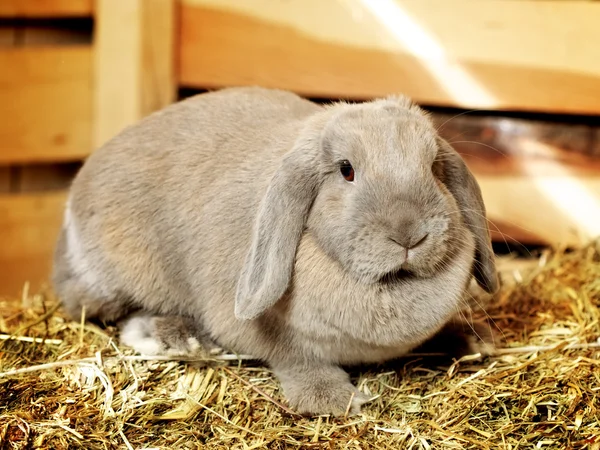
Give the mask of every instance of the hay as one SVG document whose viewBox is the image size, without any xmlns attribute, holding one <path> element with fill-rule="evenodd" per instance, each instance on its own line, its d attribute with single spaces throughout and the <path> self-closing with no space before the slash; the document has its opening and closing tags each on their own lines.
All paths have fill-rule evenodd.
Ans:
<svg viewBox="0 0 600 450">
<path fill-rule="evenodd" d="M 266 448 L 275 449 L 294 448 L 405 449 L 567 448 L 600 449 L 600 429 L 598 403 L 600 351 L 598 347 L 600 292 L 600 244 L 595 243 L 572 253 L 557 251 L 544 254 L 529 271 L 504 272 L 505 287 L 487 307 L 487 312 L 503 336 L 502 348 L 490 357 L 468 356 L 458 360 L 442 362 L 423 356 L 411 356 L 390 367 L 364 369 L 355 379 L 360 388 L 377 396 L 365 409 L 362 416 L 334 419 L 330 417 L 300 418 L 289 410 L 270 371 L 252 361 L 222 360 L 185 362 L 143 358 L 115 344 L 115 330 L 66 321 L 52 296 L 43 294 L 2 301 L 0 325 L 0 448 L 179 449 L 206 448 L 239 449 Z"/>
</svg>

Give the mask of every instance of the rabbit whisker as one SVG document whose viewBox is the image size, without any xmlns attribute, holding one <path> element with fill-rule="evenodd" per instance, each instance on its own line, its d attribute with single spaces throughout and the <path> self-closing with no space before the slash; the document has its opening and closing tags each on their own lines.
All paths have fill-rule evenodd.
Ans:
<svg viewBox="0 0 600 450">
<path fill-rule="evenodd" d="M 479 109 L 470 109 L 472 110 L 467 110 L 457 114 L 448 119 L 436 128 L 436 131 L 439 133 L 440 130 L 447 124 L 451 121 L 455 119 L 464 115 L 473 113 L 474 112 L 479 112 L 483 110 Z"/>
</svg>

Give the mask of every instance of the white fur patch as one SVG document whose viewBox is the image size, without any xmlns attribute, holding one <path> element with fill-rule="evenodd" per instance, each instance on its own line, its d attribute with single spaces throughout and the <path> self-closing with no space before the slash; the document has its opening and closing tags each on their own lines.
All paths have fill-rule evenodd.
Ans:
<svg viewBox="0 0 600 450">
<path fill-rule="evenodd" d="M 80 282 L 93 292 L 100 296 L 107 296 L 110 294 L 106 290 L 102 288 L 103 284 L 100 275 L 93 270 L 85 254 L 81 239 L 77 227 L 75 219 L 72 212 L 71 203 L 71 199 L 69 198 L 66 205 L 64 216 L 64 224 L 66 235 L 67 256 L 71 269 L 77 276 Z"/>
<path fill-rule="evenodd" d="M 187 340 L 188 345 L 191 352 L 194 353 L 200 350 L 201 348 L 201 346 L 198 340 L 194 337 L 189 337 Z"/>
<path fill-rule="evenodd" d="M 151 356 L 162 354 L 165 350 L 159 340 L 152 336 L 151 331 L 152 324 L 149 317 L 145 317 L 132 317 L 125 320 L 121 328 L 120 340 L 122 344 L 129 346 L 142 355 Z"/>
</svg>

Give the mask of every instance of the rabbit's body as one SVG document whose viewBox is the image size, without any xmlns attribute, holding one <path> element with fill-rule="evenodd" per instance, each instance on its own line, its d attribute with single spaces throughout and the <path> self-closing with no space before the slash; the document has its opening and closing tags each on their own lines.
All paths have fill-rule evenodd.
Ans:
<svg viewBox="0 0 600 450">
<path fill-rule="evenodd" d="M 334 177 L 312 179 L 331 172 L 314 152 L 330 122 L 333 108 L 323 108 L 289 93 L 255 88 L 241 88 L 200 95 L 169 107 L 130 127 L 91 156 L 73 182 L 55 258 L 55 286 L 68 311 L 77 317 L 85 305 L 86 317 L 117 321 L 138 310 L 152 315 L 186 317 L 220 346 L 267 361 L 273 367 L 294 407 L 307 412 L 342 412 L 353 395 L 353 412 L 365 401 L 337 365 L 383 361 L 400 356 L 435 334 L 456 312 L 471 278 L 473 261 L 490 243 L 468 229 L 458 204 L 450 194 L 425 208 L 428 226 L 425 235 L 424 251 L 393 243 L 413 237 L 402 235 L 381 241 L 389 223 L 407 217 L 394 212 L 396 198 L 383 193 L 384 203 L 369 197 L 340 197 L 345 181 Z M 411 183 L 411 173 L 389 173 L 384 164 L 371 169 L 366 158 L 355 157 L 362 162 L 365 184 L 369 173 L 393 194 L 397 179 Z M 358 116 L 345 136 L 364 125 L 366 130 L 359 140 L 375 140 L 380 149 L 390 144 L 383 138 L 389 117 L 373 124 L 367 119 Z M 428 125 L 421 114 L 401 103 L 410 113 L 399 122 L 416 131 Z M 409 213 L 420 200 L 431 201 L 433 193 L 405 195 L 400 200 Z M 375 217 L 380 225 L 376 232 L 364 225 L 344 225 L 364 212 L 365 223 Z M 433 177 L 405 158 L 403 164 L 423 177 Z M 349 216 L 345 212 L 353 200 L 360 206 Z M 447 189 L 435 180 L 430 189 Z M 407 267 L 409 272 L 399 272 L 397 277 L 383 278 Z M 391 152 L 389 164 L 398 164 Z M 488 276 L 490 291 L 496 282 Z M 415 221 L 404 222 L 412 231 Z M 310 163 L 319 166 L 312 175 Z"/>
<path fill-rule="evenodd" d="M 92 293 L 103 299 L 113 297 L 143 298 L 144 303 L 162 313 L 190 313 L 200 319 L 213 298 L 226 298 L 221 291 L 234 290 L 251 238 L 252 228 L 243 226 L 255 215 L 267 184 L 300 127 L 302 118 L 314 110 L 314 105 L 308 104 L 296 111 L 276 103 L 253 102 L 254 96 L 248 95 L 246 108 L 237 107 L 238 98 L 231 96 L 232 106 L 215 112 L 210 107 L 211 98 L 197 97 L 177 104 L 152 115 L 109 142 L 90 156 L 74 180 L 65 215 L 66 251 L 72 270 Z M 290 127 L 289 142 L 277 142 L 277 123 L 268 120 L 261 126 L 259 120 L 261 107 L 271 114 L 276 108 L 283 127 Z M 220 133 L 220 123 L 235 123 L 237 127 Z M 80 305 L 67 303 L 76 315 Z M 212 274 L 211 269 L 220 266 L 222 273 Z M 225 95 L 213 101 L 227 101 L 229 96 Z M 252 141 L 245 146 L 244 139 Z"/>
</svg>

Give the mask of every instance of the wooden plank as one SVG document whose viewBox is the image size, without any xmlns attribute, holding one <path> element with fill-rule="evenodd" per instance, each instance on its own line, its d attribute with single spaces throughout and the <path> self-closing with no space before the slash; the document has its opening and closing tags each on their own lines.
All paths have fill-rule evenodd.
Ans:
<svg viewBox="0 0 600 450">
<path fill-rule="evenodd" d="M 91 117 L 92 111 L 91 98 L 91 46 L 74 46 L 72 47 L 38 47 L 0 48 L 0 67 L 10 67 L 12 70 L 0 70 L 0 160 L 0 164 L 42 161 L 66 161 L 80 159 L 88 155 L 91 148 Z"/>
<path fill-rule="evenodd" d="M 288 89 L 310 96 L 368 98 L 402 91 L 421 103 L 475 109 L 515 110 L 589 114 L 600 114 L 600 61 L 597 44 L 600 40 L 600 2 L 579 1 L 527 0 L 495 2 L 475 2 L 468 0 L 383 0 L 377 1 L 355 0 L 181 0 L 179 80 L 183 86 L 206 88 L 253 84 Z"/>
<path fill-rule="evenodd" d="M 93 13 L 94 0 L 2 0 L 0 3 L 0 17 L 4 18 L 25 17 L 80 17 L 91 16 Z"/>
<path fill-rule="evenodd" d="M 94 142 L 97 147 L 124 128 L 150 113 L 167 105 L 176 99 L 176 85 L 174 72 L 175 0 L 97 0 L 95 48 L 94 131 Z"/>
<path fill-rule="evenodd" d="M 26 281 L 31 282 L 34 289 L 44 283 L 49 281 L 54 246 L 62 221 L 63 209 L 66 198 L 66 191 L 55 193 L 28 195 L 18 194 L 12 195 L 0 194 L 0 253 L 0 295 L 16 295 Z"/>
<path fill-rule="evenodd" d="M 465 152 L 459 145 L 455 145 L 480 183 L 492 227 L 494 240 L 517 241 L 526 244 L 578 245 L 600 236 L 600 160 L 598 156 L 584 155 L 548 145 L 538 141 L 524 139 L 522 143 L 510 152 L 499 154 L 496 149 L 484 146 L 477 150 Z"/>
<path fill-rule="evenodd" d="M 502 176 L 476 175 L 481 188 L 488 213 L 489 220 L 498 227 L 502 233 L 507 234 L 509 241 L 513 239 L 523 243 L 539 243 L 561 245 L 578 245 L 600 236 L 600 177 L 576 177 L 567 172 L 563 175 L 547 176 L 531 174 L 530 176 Z M 502 237 L 496 233 L 495 239 L 502 242 Z"/>
</svg>

